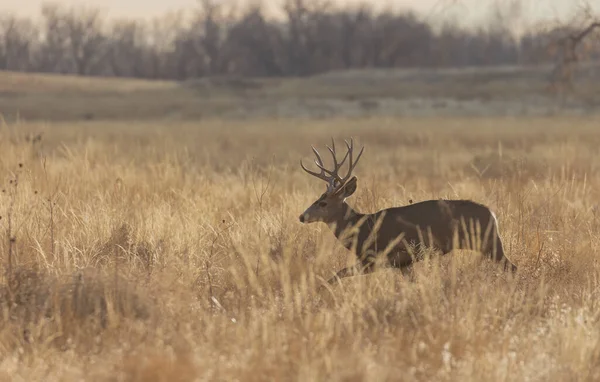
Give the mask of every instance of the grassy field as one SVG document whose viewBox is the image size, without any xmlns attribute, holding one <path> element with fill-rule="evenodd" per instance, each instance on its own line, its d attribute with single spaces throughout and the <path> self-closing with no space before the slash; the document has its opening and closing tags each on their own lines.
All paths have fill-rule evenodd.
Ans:
<svg viewBox="0 0 600 382">
<path fill-rule="evenodd" d="M 221 77 L 180 82 L 103 78 L 82 78 L 65 76 L 0 72 L 0 114 L 5 120 L 70 122 L 83 120 L 138 121 L 193 121 L 218 118 L 245 120 L 252 118 L 298 118 L 319 119 L 335 117 L 356 118 L 379 117 L 454 116 L 458 117 L 471 116 L 484 117 L 574 115 L 597 115 L 600 108 L 600 65 L 582 65 L 575 73 L 572 91 L 560 97 L 549 89 L 550 67 L 502 67 L 454 69 L 384 70 L 345 71 L 326 73 L 311 77 L 287 79 L 266 78 L 256 79 Z"/>
<path fill-rule="evenodd" d="M 210 119 L 195 122 L 139 121 L 23 122 L 3 125 L 0 131 L 0 215 L 2 266 L 0 285 L 0 381 L 191 381 L 195 380 L 402 381 L 591 381 L 600 379 L 600 210 L 600 139 L 598 117 L 445 118 L 433 117 L 415 118 L 254 119 L 249 121 Z M 508 255 L 520 268 L 513 280 L 488 263 L 478 264 L 476 254 L 461 252 L 417 264 L 412 280 L 393 270 L 347 279 L 330 290 L 316 291 L 320 281 L 354 260 L 323 224 L 301 225 L 297 216 L 324 191 L 324 185 L 300 171 L 299 158 L 310 159 L 310 144 L 322 147 L 330 138 L 354 137 L 366 150 L 356 172 L 359 179 L 358 190 L 348 203 L 365 212 L 432 198 L 469 198 L 489 205 L 497 214 Z"/>
</svg>

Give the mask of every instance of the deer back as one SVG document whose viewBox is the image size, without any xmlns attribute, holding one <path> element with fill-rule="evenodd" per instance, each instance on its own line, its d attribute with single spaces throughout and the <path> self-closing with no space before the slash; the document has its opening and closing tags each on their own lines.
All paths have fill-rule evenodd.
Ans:
<svg viewBox="0 0 600 382">
<path fill-rule="evenodd" d="M 365 220 L 358 230 L 355 251 L 358 256 L 369 254 L 379 253 L 392 248 L 390 255 L 397 251 L 406 252 L 408 245 L 412 247 L 422 245 L 439 249 L 445 252 L 452 250 L 455 232 L 460 240 L 464 236 L 461 232 L 478 222 L 480 227 L 479 232 L 483 233 L 490 224 L 495 233 L 495 219 L 491 211 L 483 205 L 467 200 L 430 200 L 405 206 L 385 209 L 370 215 L 365 215 Z"/>
</svg>

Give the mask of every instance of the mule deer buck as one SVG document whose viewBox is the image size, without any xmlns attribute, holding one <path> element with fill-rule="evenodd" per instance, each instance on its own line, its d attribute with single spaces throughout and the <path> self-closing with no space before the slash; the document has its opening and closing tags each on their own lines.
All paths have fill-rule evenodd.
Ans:
<svg viewBox="0 0 600 382">
<path fill-rule="evenodd" d="M 345 202 L 357 189 L 357 179 L 352 173 L 364 150 L 364 146 L 354 161 L 353 157 L 354 145 L 353 140 L 345 141 L 347 150 L 342 160 L 338 162 L 333 138 L 331 147 L 326 146 L 333 158 L 333 169 L 327 169 L 319 153 L 313 145 L 312 149 L 316 157 L 315 163 L 321 172 L 310 171 L 300 160 L 301 168 L 309 174 L 326 182 L 327 186 L 326 191 L 298 217 L 301 223 L 325 222 L 346 248 L 355 253 L 359 261 L 357 266 L 344 268 L 328 281 L 329 285 L 344 277 L 374 272 L 375 260 L 379 258 L 387 262 L 388 266 L 401 269 L 409 266 L 419 258 L 415 256 L 415 249 L 427 247 L 439 250 L 445 255 L 455 249 L 476 249 L 497 262 L 502 262 L 505 270 L 516 272 L 517 268 L 504 254 L 502 242 L 499 236 L 496 215 L 487 207 L 469 200 L 430 200 L 399 207 L 388 208 L 371 214 L 359 213 Z M 349 159 L 347 174 L 342 177 L 338 172 L 347 159 Z"/>
</svg>

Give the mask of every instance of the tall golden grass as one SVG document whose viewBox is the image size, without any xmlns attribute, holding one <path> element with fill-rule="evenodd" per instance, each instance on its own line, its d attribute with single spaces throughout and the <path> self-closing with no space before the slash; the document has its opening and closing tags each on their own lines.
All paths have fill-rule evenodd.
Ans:
<svg viewBox="0 0 600 382">
<path fill-rule="evenodd" d="M 599 264 L 600 136 L 598 119 L 566 118 L 524 119 L 417 119 L 213 121 L 190 124 L 97 123 L 50 125 L 24 123 L 2 127 L 0 138 L 0 213 L 2 268 L 0 283 L 0 380 L 183 381 L 201 380 L 456 381 L 514 381 L 598 380 L 600 376 L 600 268 Z M 310 156 L 310 144 L 324 145 L 331 137 L 352 137 L 367 148 L 357 169 L 358 191 L 348 202 L 365 212 L 432 198 L 468 198 L 487 204 L 496 212 L 508 256 L 520 267 L 513 280 L 487 262 L 479 263 L 472 252 L 431 258 L 415 266 L 411 280 L 394 270 L 346 279 L 340 285 L 317 292 L 320 281 L 354 260 L 322 224 L 300 225 L 298 215 L 323 191 L 324 185 L 299 170 L 299 158 Z"/>
</svg>

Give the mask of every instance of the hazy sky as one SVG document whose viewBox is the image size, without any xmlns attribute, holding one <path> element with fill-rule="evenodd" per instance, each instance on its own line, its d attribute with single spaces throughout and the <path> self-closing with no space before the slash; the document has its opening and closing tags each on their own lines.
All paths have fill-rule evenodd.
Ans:
<svg viewBox="0 0 600 382">
<path fill-rule="evenodd" d="M 378 0 L 374 0 L 373 3 L 384 5 L 388 4 L 394 7 L 412 9 L 435 19 L 443 19 L 447 17 L 453 17 L 465 22 L 480 20 L 488 14 L 494 3 L 506 4 L 515 0 Z M 146 18 L 160 15 L 172 10 L 185 9 L 191 9 L 198 4 L 196 0 L 58 0 L 57 3 L 89 5 L 102 8 L 110 17 L 141 17 Z M 600 13 L 600 0 L 521 0 L 523 17 L 528 20 L 558 19 L 567 20 L 577 7 L 584 3 L 590 4 L 596 11 Z M 41 5 L 46 0 L 0 0 L 0 12 L 10 12 L 30 16 L 38 16 Z M 340 2 L 356 2 L 359 0 L 336 0 Z M 271 1 L 264 0 L 263 3 L 267 4 Z"/>
</svg>

